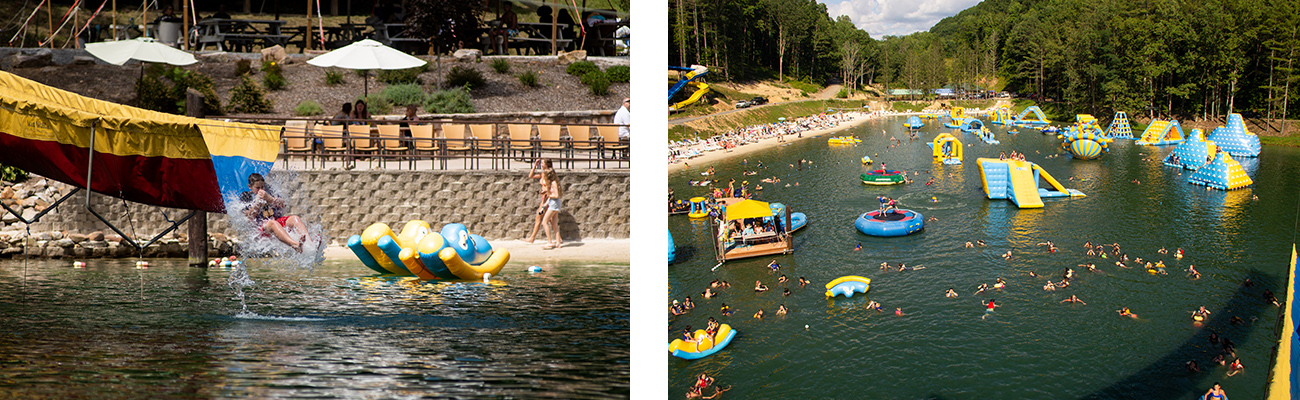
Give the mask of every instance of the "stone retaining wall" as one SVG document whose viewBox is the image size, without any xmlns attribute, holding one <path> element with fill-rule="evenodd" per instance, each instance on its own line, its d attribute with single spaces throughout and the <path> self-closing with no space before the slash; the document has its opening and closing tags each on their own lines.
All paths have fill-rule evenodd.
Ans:
<svg viewBox="0 0 1300 400">
<path fill-rule="evenodd" d="M 376 222 L 385 222 L 397 230 L 407 221 L 417 219 L 425 220 L 438 230 L 443 224 L 456 222 L 466 224 L 471 231 L 490 239 L 517 239 L 525 237 L 531 229 L 540 199 L 536 192 L 541 188 L 522 171 L 300 171 L 290 173 L 276 170 L 267 177 L 271 183 L 280 182 L 278 191 L 289 195 L 290 213 L 302 215 L 307 222 L 318 222 L 338 244 Z M 559 174 L 565 196 L 559 222 L 564 239 L 629 237 L 629 173 L 625 171 L 566 171 Z M 0 244 L 21 245 L 25 239 L 29 247 L 37 244 L 64 247 L 55 243 L 78 234 L 107 233 L 112 245 L 112 231 L 85 209 L 85 192 L 80 192 L 33 224 L 27 237 L 27 226 L 0 208 Z M 128 235 L 147 240 L 162 232 L 170 223 L 187 215 L 188 210 L 147 206 L 93 193 L 90 206 Z M 9 188 L 9 198 L 1 199 L 29 219 L 72 188 L 66 185 L 34 176 L 16 190 Z M 225 215 L 208 214 L 208 227 L 214 238 L 209 245 L 210 253 L 220 253 L 228 247 L 227 237 L 238 239 Z M 169 246 L 157 256 L 172 255 L 172 250 L 183 252 L 184 246 L 173 246 L 184 242 L 185 225 L 165 241 Z M 67 257 L 85 245 L 77 243 L 64 243 Z M 103 256 L 134 256 L 133 252 L 103 250 Z"/>
</svg>

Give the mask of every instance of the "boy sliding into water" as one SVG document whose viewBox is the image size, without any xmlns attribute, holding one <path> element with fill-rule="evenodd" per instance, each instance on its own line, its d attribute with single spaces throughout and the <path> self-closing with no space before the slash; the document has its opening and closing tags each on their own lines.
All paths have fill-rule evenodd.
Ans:
<svg viewBox="0 0 1300 400">
<path fill-rule="evenodd" d="M 277 239 L 293 248 L 297 252 L 302 253 L 302 245 L 307 239 L 308 229 L 297 216 L 282 216 L 282 211 L 286 204 L 283 199 L 275 196 L 266 186 L 266 182 L 261 174 L 253 173 L 248 176 L 249 191 L 240 194 L 240 201 L 248 204 L 244 210 L 245 214 L 261 232 L 264 237 L 274 235 Z"/>
</svg>

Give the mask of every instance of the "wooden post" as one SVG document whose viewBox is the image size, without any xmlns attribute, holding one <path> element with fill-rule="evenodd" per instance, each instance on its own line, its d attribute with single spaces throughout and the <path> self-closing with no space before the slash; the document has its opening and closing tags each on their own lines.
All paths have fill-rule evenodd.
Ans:
<svg viewBox="0 0 1300 400">
<path fill-rule="evenodd" d="M 182 29 L 178 45 L 179 49 L 188 50 L 188 33 L 191 22 L 190 13 L 190 0 L 182 1 Z"/>
<path fill-rule="evenodd" d="M 49 23 L 49 34 L 50 40 L 48 41 L 50 49 L 54 49 L 53 42 L 53 38 L 54 34 L 52 13 L 53 3 L 47 3 L 47 15 Z"/>
<path fill-rule="evenodd" d="M 206 267 L 208 238 L 207 215 L 206 211 L 197 210 L 194 215 L 188 222 L 188 257 L 189 265 L 193 267 Z M 192 117 L 201 118 L 205 116 L 203 95 L 193 88 L 188 88 L 186 95 L 186 105 L 187 115 Z"/>
<path fill-rule="evenodd" d="M 306 27 L 306 50 L 312 50 L 312 40 L 311 36 L 313 23 L 311 14 L 313 13 L 313 4 L 312 0 L 307 0 Z M 321 32 L 322 37 L 323 39 L 323 32 Z"/>
<path fill-rule="evenodd" d="M 116 0 L 112 0 L 112 21 L 111 26 L 113 35 L 113 39 L 115 42 L 118 38 L 117 25 L 117 13 Z"/>
</svg>

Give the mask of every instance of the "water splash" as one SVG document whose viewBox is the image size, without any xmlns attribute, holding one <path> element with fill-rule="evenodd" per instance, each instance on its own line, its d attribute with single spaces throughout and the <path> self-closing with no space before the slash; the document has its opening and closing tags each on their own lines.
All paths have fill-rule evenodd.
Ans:
<svg viewBox="0 0 1300 400">
<path fill-rule="evenodd" d="M 244 288 L 255 286 L 256 282 L 249 277 L 245 264 L 241 262 L 234 264 L 228 280 L 227 285 L 235 291 L 236 295 L 240 302 L 241 306 L 241 311 L 235 316 L 239 317 L 253 316 L 258 315 L 249 311 L 248 310 Z"/>
<path fill-rule="evenodd" d="M 242 239 L 235 249 L 245 261 L 235 266 L 231 273 L 228 285 L 235 290 L 242 307 L 237 317 L 261 317 L 247 310 L 244 289 L 256 284 L 248 274 L 246 266 L 248 262 L 256 262 L 264 266 L 282 270 L 310 270 L 324 261 L 324 250 L 332 240 L 322 226 L 320 212 L 312 199 L 298 194 L 302 183 L 297 178 L 297 174 L 290 171 L 276 170 L 264 175 L 267 191 L 284 200 L 285 206 L 280 212 L 285 216 L 297 216 L 306 228 L 306 232 L 287 228 L 290 237 L 301 238 L 301 251 L 296 250 L 268 232 L 264 233 L 261 227 L 244 212 L 257 204 L 259 200 L 241 201 L 238 195 L 228 197 L 226 204 L 227 219 L 238 237 Z"/>
</svg>

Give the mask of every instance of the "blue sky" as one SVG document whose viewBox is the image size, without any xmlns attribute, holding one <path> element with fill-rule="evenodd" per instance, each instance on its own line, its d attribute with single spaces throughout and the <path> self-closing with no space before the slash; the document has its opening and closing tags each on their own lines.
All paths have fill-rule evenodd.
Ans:
<svg viewBox="0 0 1300 400">
<path fill-rule="evenodd" d="M 857 27 L 866 31 L 874 38 L 879 39 L 887 35 L 904 35 L 920 31 L 926 31 L 943 18 L 955 15 L 960 11 L 978 4 L 981 0 L 816 0 L 826 5 L 830 17 L 835 20 L 841 15 L 848 15 Z"/>
</svg>

